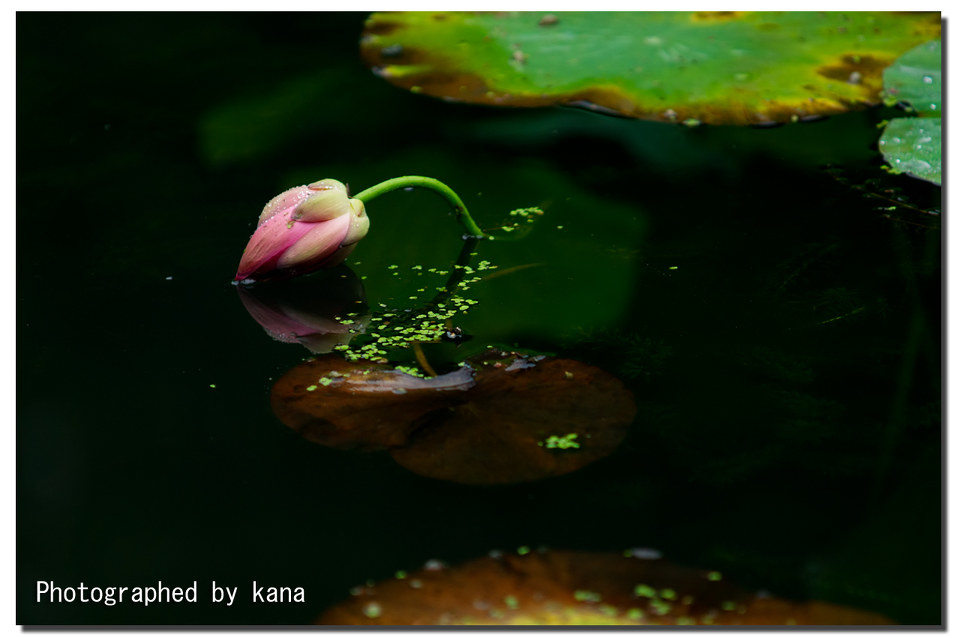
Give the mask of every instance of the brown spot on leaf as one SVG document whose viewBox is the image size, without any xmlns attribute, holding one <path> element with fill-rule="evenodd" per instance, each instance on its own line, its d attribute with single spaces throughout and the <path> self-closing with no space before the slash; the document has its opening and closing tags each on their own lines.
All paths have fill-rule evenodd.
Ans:
<svg viewBox="0 0 960 638">
<path fill-rule="evenodd" d="M 384 20 L 380 18 L 381 14 L 377 14 L 375 17 L 368 19 L 365 25 L 365 35 L 373 35 L 380 36 L 389 35 L 403 26 L 398 22 Z"/>
<path fill-rule="evenodd" d="M 697 12 L 693 12 L 691 16 L 691 22 L 710 22 L 727 21 L 739 18 L 747 12 L 741 11 L 701 11 Z"/>
<path fill-rule="evenodd" d="M 538 22 L 538 26 L 551 26 L 556 25 L 559 21 L 556 15 L 552 14 L 544 14 Z"/>
<path fill-rule="evenodd" d="M 875 103 L 882 88 L 882 71 L 893 62 L 893 58 L 879 58 L 869 55 L 845 54 L 837 64 L 821 66 L 817 69 L 817 73 L 830 79 L 859 86 L 863 89 L 864 99 Z"/>
</svg>

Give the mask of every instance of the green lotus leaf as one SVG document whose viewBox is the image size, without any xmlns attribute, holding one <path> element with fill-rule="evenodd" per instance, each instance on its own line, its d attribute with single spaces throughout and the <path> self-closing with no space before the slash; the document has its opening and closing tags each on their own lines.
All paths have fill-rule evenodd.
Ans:
<svg viewBox="0 0 960 638">
<path fill-rule="evenodd" d="M 941 118 L 913 117 L 891 119 L 878 144 L 893 173 L 904 173 L 940 185 L 941 181 L 942 151 Z"/>
<path fill-rule="evenodd" d="M 942 97 L 941 74 L 941 41 L 935 40 L 920 45 L 907 52 L 883 72 L 884 92 L 890 99 L 907 103 L 920 114 L 940 116 Z"/>
<path fill-rule="evenodd" d="M 367 21 L 361 45 L 364 60 L 379 75 L 401 88 L 453 101 L 509 106 L 575 105 L 642 119 L 715 124 L 769 124 L 846 111 L 881 101 L 882 70 L 911 48 L 940 36 L 939 13 L 837 12 L 567 12 L 548 14 L 537 12 L 481 13 L 447 12 L 374 13 Z"/>
<path fill-rule="evenodd" d="M 941 106 L 942 102 L 941 63 L 942 57 L 940 41 L 931 41 L 915 47 L 902 56 L 883 73 L 884 92 L 888 97 L 907 104 L 919 117 L 905 117 L 892 119 L 885 129 L 879 142 L 879 147 L 894 174 L 904 173 L 940 185 L 942 168 Z"/>
</svg>

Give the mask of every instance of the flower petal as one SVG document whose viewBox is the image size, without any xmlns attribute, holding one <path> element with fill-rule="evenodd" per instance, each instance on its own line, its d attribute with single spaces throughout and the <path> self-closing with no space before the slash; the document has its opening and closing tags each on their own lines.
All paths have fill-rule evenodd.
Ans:
<svg viewBox="0 0 960 638">
<path fill-rule="evenodd" d="M 309 227 L 308 232 L 301 237 L 298 241 L 283 252 L 277 263 L 277 267 L 282 269 L 293 268 L 303 271 L 311 266 L 321 262 L 337 251 L 346 236 L 349 229 L 351 216 L 346 214 L 328 221 L 313 223 L 295 222 L 294 226 L 301 225 Z"/>
<path fill-rule="evenodd" d="M 346 236 L 342 243 L 344 245 L 351 246 L 361 240 L 368 232 L 370 223 L 365 211 L 364 203 L 357 199 L 350 199 L 351 211 L 351 220 L 350 227 Z"/>
<path fill-rule="evenodd" d="M 330 268 L 341 264 L 353 250 L 356 245 L 342 246 L 335 252 L 320 262 L 316 264 L 316 268 Z"/>
<path fill-rule="evenodd" d="M 262 224 L 268 219 L 279 213 L 293 208 L 316 192 L 312 190 L 307 186 L 296 186 L 281 193 L 269 201 L 264 207 L 258 220 L 258 225 Z"/>
<path fill-rule="evenodd" d="M 296 219 L 309 222 L 319 222 L 328 221 L 336 217 L 351 213 L 353 209 L 349 199 L 344 191 L 331 188 L 313 191 L 308 198 L 297 204 L 294 213 Z"/>
<path fill-rule="evenodd" d="M 306 235 L 316 225 L 291 221 L 291 211 L 283 214 L 271 216 L 259 226 L 251 237 L 243 254 L 234 280 L 244 280 L 254 274 L 263 275 L 267 274 L 275 268 L 280 257 Z"/>
</svg>

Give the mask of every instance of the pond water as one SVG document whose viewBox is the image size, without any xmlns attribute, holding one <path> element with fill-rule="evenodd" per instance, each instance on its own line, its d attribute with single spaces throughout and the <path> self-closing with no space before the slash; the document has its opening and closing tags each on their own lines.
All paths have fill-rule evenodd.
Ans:
<svg viewBox="0 0 960 638">
<path fill-rule="evenodd" d="M 23 15 L 18 16 L 18 450 L 18 623 L 307 623 L 346 597 L 351 587 L 438 559 L 451 564 L 522 546 L 618 553 L 630 547 L 655 548 L 674 564 L 722 571 L 726 579 L 788 598 L 822 600 L 882 613 L 903 624 L 939 624 L 941 617 L 941 236 L 936 217 L 900 208 L 892 215 L 852 186 L 882 175 L 876 146 L 883 109 L 772 129 L 676 126 L 614 118 L 575 109 L 504 110 L 451 104 L 395 89 L 365 69 L 356 54 L 364 15 Z M 303 345 L 272 340 L 246 310 L 231 279 L 264 201 L 291 186 L 333 176 L 357 190 L 405 173 L 434 176 L 457 190 L 483 228 L 499 227 L 514 209 L 537 206 L 545 212 L 519 241 L 481 242 L 474 259 L 497 266 L 464 294 L 477 303 L 451 320 L 470 339 L 424 345 L 424 356 L 441 372 L 493 347 L 551 354 L 599 369 L 621 381 L 637 409 L 622 441 L 607 455 L 562 476 L 515 483 L 465 484 L 417 474 L 385 452 L 338 449 L 301 438 L 270 407 L 273 383 L 312 354 Z M 460 229 L 439 199 L 427 192 L 395 192 L 367 205 L 372 229 L 346 263 L 372 313 L 428 301 L 461 250 Z M 236 604 L 117 606 L 36 604 L 32 594 L 39 578 L 65 585 L 207 584 L 211 581 L 242 587 Z M 250 582 L 305 587 L 306 604 L 254 604 L 248 593 Z M 883 178 L 920 207 L 939 207 L 940 189 L 902 177 Z M 307 301 L 337 292 L 322 275 L 308 280 Z M 44 215 L 35 206 L 55 193 L 65 209 Z M 412 350 L 389 353 L 394 364 L 415 365 Z"/>
</svg>

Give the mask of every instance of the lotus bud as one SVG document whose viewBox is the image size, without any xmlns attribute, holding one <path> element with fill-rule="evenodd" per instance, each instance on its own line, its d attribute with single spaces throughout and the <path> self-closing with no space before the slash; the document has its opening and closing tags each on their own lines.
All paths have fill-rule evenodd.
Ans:
<svg viewBox="0 0 960 638">
<path fill-rule="evenodd" d="M 261 213 L 258 224 L 245 249 L 234 280 L 259 280 L 293 276 L 340 264 L 352 250 L 355 244 L 366 235 L 370 225 L 363 202 L 349 196 L 346 186 L 337 180 L 326 179 L 304 186 L 298 186 L 285 191 L 268 202 Z"/>
</svg>

